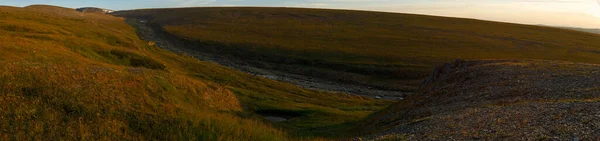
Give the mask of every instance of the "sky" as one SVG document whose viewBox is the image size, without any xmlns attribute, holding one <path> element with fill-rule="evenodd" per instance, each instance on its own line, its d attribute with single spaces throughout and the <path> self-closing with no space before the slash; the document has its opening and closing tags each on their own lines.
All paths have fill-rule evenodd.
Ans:
<svg viewBox="0 0 600 141">
<path fill-rule="evenodd" d="M 528 24 L 538 24 L 556 26 L 563 26 L 593 28 L 600 28 L 600 0 L 0 0 L 0 5 L 21 6 L 25 6 L 33 4 L 47 4 L 74 8 L 91 6 L 117 10 L 122 10 L 146 8 L 189 7 L 240 6 L 294 7 L 324 8 L 339 9 L 348 9 L 420 14 L 469 18 Z"/>
</svg>

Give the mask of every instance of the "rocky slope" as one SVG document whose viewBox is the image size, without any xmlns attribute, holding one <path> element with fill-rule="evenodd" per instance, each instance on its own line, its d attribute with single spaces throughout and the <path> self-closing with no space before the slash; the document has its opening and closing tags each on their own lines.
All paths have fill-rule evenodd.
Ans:
<svg viewBox="0 0 600 141">
<path fill-rule="evenodd" d="M 419 94 L 412 95 L 383 111 L 372 116 L 363 126 L 367 131 L 383 131 L 367 138 L 397 140 L 545 140 L 598 140 L 600 136 L 600 83 L 600 65 L 537 60 L 526 61 L 483 60 L 475 61 L 458 61 L 439 66 L 424 83 Z"/>
</svg>

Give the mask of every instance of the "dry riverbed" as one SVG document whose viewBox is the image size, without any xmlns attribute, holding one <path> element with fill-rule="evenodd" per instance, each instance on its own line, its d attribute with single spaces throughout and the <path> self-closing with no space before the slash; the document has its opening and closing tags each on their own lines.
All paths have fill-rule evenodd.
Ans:
<svg viewBox="0 0 600 141">
<path fill-rule="evenodd" d="M 274 70 L 256 67 L 248 63 L 242 61 L 213 54 L 198 51 L 187 45 L 184 45 L 168 39 L 160 29 L 153 28 L 147 20 L 128 19 L 128 23 L 135 27 L 138 31 L 139 36 L 144 40 L 149 41 L 154 41 L 158 47 L 177 53 L 195 57 L 196 58 L 205 61 L 214 62 L 224 66 L 245 72 L 253 75 L 284 82 L 290 83 L 305 88 L 314 90 L 352 94 L 381 99 L 402 100 L 404 96 L 409 95 L 410 93 L 398 91 L 382 90 L 376 89 L 371 87 L 358 85 L 337 83 L 317 78 L 300 75 Z"/>
</svg>

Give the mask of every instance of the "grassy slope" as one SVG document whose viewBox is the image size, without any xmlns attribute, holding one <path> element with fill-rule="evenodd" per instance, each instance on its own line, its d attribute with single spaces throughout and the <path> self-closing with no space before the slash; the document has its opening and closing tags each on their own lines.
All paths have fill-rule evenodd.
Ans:
<svg viewBox="0 0 600 141">
<path fill-rule="evenodd" d="M 125 16 L 150 18 L 153 22 L 161 25 L 169 32 L 178 36 L 210 45 L 219 44 L 221 48 L 230 49 L 231 54 L 244 59 L 276 62 L 276 68 L 333 79 L 351 78 L 343 81 L 377 86 L 384 88 L 414 91 L 420 82 L 435 65 L 459 58 L 466 59 L 542 59 L 600 63 L 600 36 L 596 35 L 554 28 L 483 21 L 477 20 L 402 14 L 354 11 L 286 8 L 186 8 L 182 9 L 162 9 L 127 11 L 118 13 Z M 281 65 L 291 63 L 299 66 Z"/>
<path fill-rule="evenodd" d="M 390 102 L 365 99 L 358 97 L 310 91 L 286 84 L 255 77 L 210 63 L 171 53 L 146 44 L 138 39 L 133 28 L 124 23 L 123 19 L 100 14 L 76 12 L 72 9 L 48 6 L 34 6 L 26 8 L 0 7 L 0 61 L 2 67 L 0 71 L 0 109 L 4 109 L 0 116 L 0 138 L 9 139 L 90 139 L 113 140 L 132 139 L 187 140 L 191 139 L 206 140 L 284 140 L 298 132 L 312 134 L 321 130 L 332 130 L 353 121 L 357 121 L 372 112 L 385 106 Z M 277 111 L 301 112 L 304 116 L 280 124 L 288 130 L 283 131 L 257 118 L 252 113 L 263 109 L 271 109 Z"/>
</svg>

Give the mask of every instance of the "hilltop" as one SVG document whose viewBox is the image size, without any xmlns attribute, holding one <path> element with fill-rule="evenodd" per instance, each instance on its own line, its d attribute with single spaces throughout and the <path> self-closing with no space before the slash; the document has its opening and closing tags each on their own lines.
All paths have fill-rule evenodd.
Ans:
<svg viewBox="0 0 600 141">
<path fill-rule="evenodd" d="M 85 13 L 95 13 L 108 14 L 114 12 L 114 10 L 105 9 L 101 8 L 91 7 L 85 7 L 74 9 L 56 6 L 48 5 L 30 5 L 23 8 L 31 9 L 39 11 L 57 13 L 68 14 L 74 14 L 73 10 L 74 11 L 77 11 Z"/>
<path fill-rule="evenodd" d="M 128 18 L 146 20 L 158 30 L 163 31 L 174 40 L 188 44 L 187 48 L 220 56 L 233 61 L 242 61 L 259 68 L 280 71 L 328 81 L 335 83 L 349 84 L 359 87 L 390 91 L 401 96 L 408 95 L 417 91 L 422 81 L 436 65 L 457 59 L 536 59 L 594 63 L 600 63 L 600 35 L 556 28 L 485 21 L 479 20 L 406 14 L 342 10 L 287 8 L 258 8 L 242 7 L 224 8 L 197 8 L 151 9 L 120 11 L 112 14 Z"/>
<path fill-rule="evenodd" d="M 408 97 L 403 101 L 399 102 L 372 116 L 360 127 L 366 131 L 374 131 L 378 132 L 373 138 L 396 140 L 561 140 L 572 140 L 576 138 L 583 140 L 597 140 L 600 135 L 596 130 L 600 128 L 599 121 L 600 91 L 598 81 L 600 81 L 600 65 L 555 61 L 531 60 L 520 61 L 512 60 L 483 60 L 459 61 L 439 66 L 425 82 L 419 93 Z"/>
<path fill-rule="evenodd" d="M 348 136 L 350 128 L 362 118 L 389 105 L 392 101 L 385 101 L 337 93 L 322 92 L 304 89 L 288 84 L 250 75 L 212 63 L 198 60 L 192 57 L 163 50 L 149 42 L 141 40 L 134 28 L 127 24 L 125 19 L 103 14 L 78 12 L 74 9 L 52 6 L 36 5 L 23 8 L 11 7 L 0 7 L 0 66 L 0 107 L 4 112 L 0 113 L 0 139 L 5 140 L 15 139 L 48 140 L 293 140 L 308 139 L 321 140 L 317 137 L 331 137 Z M 279 116 L 287 118 L 286 121 L 275 123 L 266 120 L 263 116 Z"/>
</svg>

